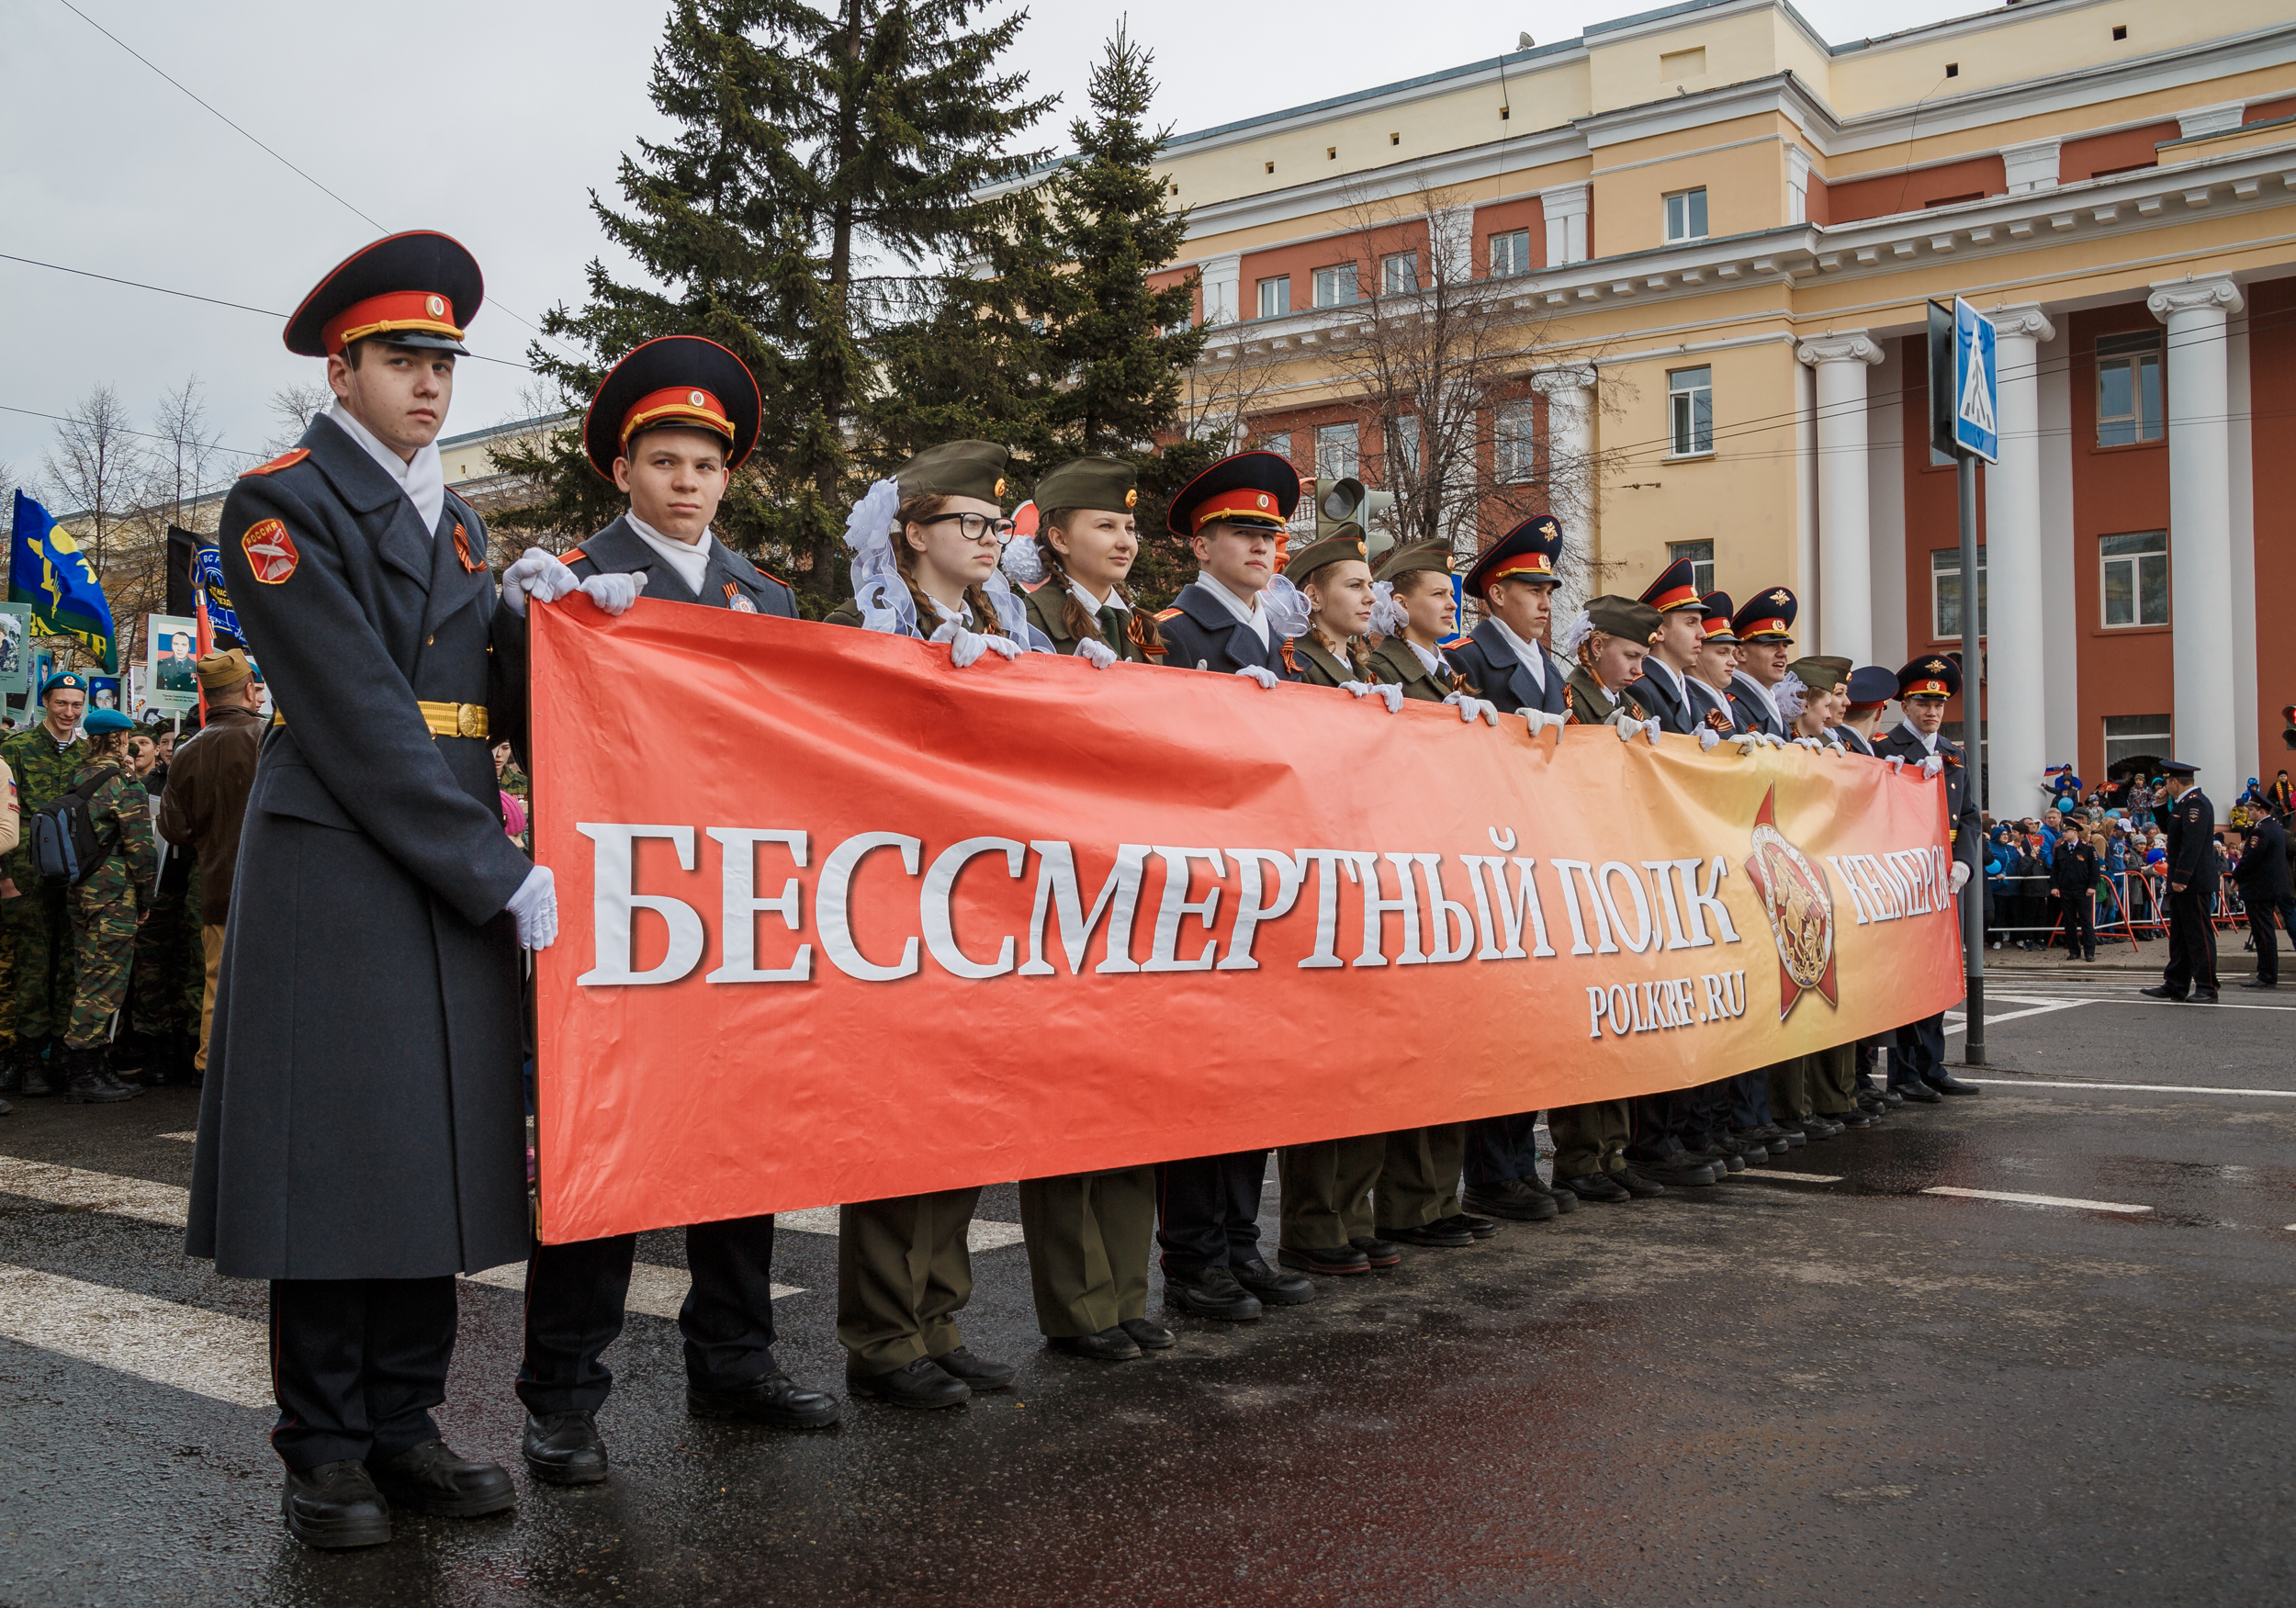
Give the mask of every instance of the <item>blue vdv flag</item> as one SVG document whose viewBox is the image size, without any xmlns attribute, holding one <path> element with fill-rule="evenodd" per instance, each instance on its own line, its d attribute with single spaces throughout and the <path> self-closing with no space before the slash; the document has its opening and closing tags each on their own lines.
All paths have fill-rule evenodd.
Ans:
<svg viewBox="0 0 2296 1608">
<path fill-rule="evenodd" d="M 99 579 L 74 538 L 57 524 L 41 505 L 18 489 L 15 492 L 9 601 L 34 606 L 34 629 L 52 635 L 68 635 L 78 640 L 107 673 L 118 674 L 118 667 L 113 614 Z"/>
<path fill-rule="evenodd" d="M 214 646 L 219 648 L 246 647 L 220 565 L 219 547 L 210 542 L 202 544 L 196 551 L 193 581 L 204 596 Z"/>
</svg>

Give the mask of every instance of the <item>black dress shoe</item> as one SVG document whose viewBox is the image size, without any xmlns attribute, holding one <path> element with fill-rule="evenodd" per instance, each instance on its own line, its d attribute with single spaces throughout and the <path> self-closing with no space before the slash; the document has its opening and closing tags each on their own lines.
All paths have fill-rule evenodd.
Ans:
<svg viewBox="0 0 2296 1608">
<path fill-rule="evenodd" d="M 476 1517 L 506 1511 L 515 1505 L 515 1489 L 506 1470 L 496 1464 L 466 1459 L 454 1453 L 441 1439 L 433 1439 L 377 1462 L 370 1460 L 366 1466 L 377 1486 L 393 1505 L 422 1512 L 453 1517 Z"/>
<path fill-rule="evenodd" d="M 1369 1266 L 1375 1269 L 1391 1268 L 1400 1265 L 1402 1260 L 1401 1247 L 1391 1242 L 1372 1236 L 1358 1236 L 1351 1239 L 1350 1243 L 1353 1248 L 1363 1253 Z"/>
<path fill-rule="evenodd" d="M 1478 1212 L 1506 1220 L 1530 1222 L 1548 1220 L 1559 1215 L 1553 1197 L 1517 1179 L 1506 1179 L 1488 1186 L 1469 1186 L 1463 1191 L 1463 1203 Z"/>
<path fill-rule="evenodd" d="M 973 1393 L 965 1382 L 936 1366 L 932 1358 L 917 1358 L 889 1373 L 860 1374 L 849 1366 L 846 1378 L 848 1392 L 857 1398 L 874 1400 L 906 1408 L 924 1410 L 950 1408 L 966 1401 Z"/>
<path fill-rule="evenodd" d="M 2188 1002 L 2195 1004 L 2214 1005 L 2220 1003 L 2218 991 L 2213 989 L 2205 991 L 2197 990 L 2188 996 Z"/>
<path fill-rule="evenodd" d="M 1466 1229 L 1451 1227 L 1448 1219 L 1409 1228 L 1380 1227 L 1376 1231 L 1379 1236 L 1400 1243 L 1428 1248 L 1464 1248 L 1474 1243 L 1474 1235 Z"/>
<path fill-rule="evenodd" d="M 1500 1224 L 1487 1218 L 1460 1212 L 1438 1220 L 1439 1225 L 1453 1228 L 1464 1228 L 1474 1240 L 1480 1241 L 1494 1237 L 1500 1232 Z"/>
<path fill-rule="evenodd" d="M 2276 989 L 2277 980 L 2267 980 L 2253 976 L 2241 982 L 2238 985 L 2245 989 Z"/>
<path fill-rule="evenodd" d="M 978 1357 L 962 1344 L 929 1360 L 944 1372 L 962 1382 L 975 1392 L 1001 1389 L 1010 1386 L 1017 1375 L 1017 1369 L 1011 1366 Z"/>
<path fill-rule="evenodd" d="M 1191 1314 L 1216 1320 L 1236 1321 L 1256 1320 L 1263 1316 L 1263 1303 L 1239 1283 L 1232 1271 L 1223 1265 L 1186 1275 L 1167 1271 L 1165 1276 L 1166 1298 Z"/>
<path fill-rule="evenodd" d="M 522 1438 L 522 1454 L 533 1479 L 552 1485 L 573 1486 L 604 1482 L 609 1478 L 609 1460 L 605 1445 L 596 1430 L 593 1414 L 580 1410 L 536 1415 L 529 1411 Z"/>
<path fill-rule="evenodd" d="M 1716 1182 L 1715 1170 L 1688 1152 L 1673 1153 L 1655 1162 L 1634 1162 L 1628 1170 L 1660 1186 L 1707 1186 Z M 1622 1176 L 1621 1181 L 1631 1192 L 1635 1186 Z"/>
<path fill-rule="evenodd" d="M 1365 1254 L 1351 1244 L 1345 1247 L 1296 1249 L 1279 1246 L 1278 1262 L 1282 1267 L 1304 1273 L 1329 1276 L 1345 1276 L 1367 1273 L 1371 1264 Z"/>
<path fill-rule="evenodd" d="M 779 1429 L 800 1430 L 821 1428 L 838 1422 L 841 1411 L 836 1399 L 828 1393 L 798 1387 L 778 1368 L 758 1379 L 726 1388 L 703 1388 L 688 1381 L 687 1411 L 696 1417 L 748 1422 Z"/>
<path fill-rule="evenodd" d="M 1825 1113 L 1826 1120 L 1841 1128 L 1854 1130 L 1873 1127 L 1876 1119 L 1862 1108 L 1852 1108 L 1850 1111 Z"/>
<path fill-rule="evenodd" d="M 1575 1210 L 1579 1201 L 1577 1194 L 1563 1185 L 1544 1185 L 1535 1178 L 1523 1180 L 1529 1187 L 1545 1193 L 1554 1201 L 1559 1214 L 1566 1215 Z"/>
<path fill-rule="evenodd" d="M 2139 991 L 2144 996 L 2182 1003 L 2187 995 L 2165 984 L 2144 987 Z"/>
<path fill-rule="evenodd" d="M 1122 1327 L 1116 1327 L 1094 1334 L 1080 1336 L 1048 1336 L 1048 1348 L 1062 1354 L 1095 1361 L 1112 1362 L 1137 1360 L 1142 1355 L 1142 1349 Z"/>
<path fill-rule="evenodd" d="M 1255 1257 L 1245 1261 L 1229 1263 L 1229 1272 L 1241 1286 L 1267 1306 L 1305 1305 L 1315 1299 L 1315 1290 L 1311 1281 L 1301 1275 L 1281 1271 L 1269 1265 L 1263 1258 Z"/>
<path fill-rule="evenodd" d="M 1621 1203 L 1633 1198 L 1628 1191 L 1606 1174 L 1595 1173 L 1564 1180 L 1562 1186 L 1570 1190 L 1578 1200 L 1611 1204 Z"/>
<path fill-rule="evenodd" d="M 1895 1087 L 1892 1092 L 1899 1097 L 1900 1101 L 1917 1104 L 1941 1104 L 1941 1096 L 1925 1082 L 1917 1081 Z"/>
<path fill-rule="evenodd" d="M 1144 1351 L 1171 1349 L 1177 1342 L 1172 1331 L 1143 1318 L 1121 1320 L 1119 1326 Z"/>
<path fill-rule="evenodd" d="M 1901 1090 L 1896 1087 L 1890 1087 L 1881 1090 L 1881 1097 L 1887 1108 L 1896 1108 L 1904 1105 L 1904 1096 Z"/>
<path fill-rule="evenodd" d="M 355 1459 L 324 1463 L 307 1470 L 287 1469 L 280 1504 L 287 1531 L 307 1546 L 327 1549 L 368 1546 L 388 1542 L 393 1535 L 388 1503 L 364 1464 Z"/>
<path fill-rule="evenodd" d="M 1636 1199 L 1654 1198 L 1667 1193 L 1666 1185 L 1649 1176 L 1633 1165 L 1628 1165 L 1609 1173 L 1608 1177 Z M 1706 1181 L 1711 1183 L 1711 1174 L 1705 1174 Z"/>
<path fill-rule="evenodd" d="M 1941 1069 L 1938 1074 L 1929 1078 L 1930 1085 L 1940 1094 L 1951 1096 L 1976 1096 L 1982 1092 L 1979 1086 L 1955 1078 L 1951 1073 Z"/>
</svg>

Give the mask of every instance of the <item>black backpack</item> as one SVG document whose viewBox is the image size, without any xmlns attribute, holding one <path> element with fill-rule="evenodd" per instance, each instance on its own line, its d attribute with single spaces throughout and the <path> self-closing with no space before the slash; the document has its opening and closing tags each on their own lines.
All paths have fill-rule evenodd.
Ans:
<svg viewBox="0 0 2296 1608">
<path fill-rule="evenodd" d="M 30 824 L 29 836 L 34 867 L 49 886 L 73 886 L 82 883 L 98 869 L 107 856 L 107 846 L 98 839 L 88 810 L 93 795 L 121 771 L 117 766 L 107 766 L 35 814 Z"/>
</svg>

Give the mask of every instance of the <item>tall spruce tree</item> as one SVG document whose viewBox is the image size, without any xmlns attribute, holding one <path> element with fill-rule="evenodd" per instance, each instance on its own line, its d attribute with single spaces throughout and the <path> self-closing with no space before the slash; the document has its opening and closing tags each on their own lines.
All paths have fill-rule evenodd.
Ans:
<svg viewBox="0 0 2296 1608">
<path fill-rule="evenodd" d="M 872 383 L 870 343 L 904 321 L 929 314 L 938 260 L 974 253 L 987 213 L 977 193 L 1026 173 L 1032 159 L 1009 146 L 1052 102 L 1025 98 L 1026 75 L 996 71 L 1028 14 L 973 28 L 980 0 L 837 0 L 822 10 L 796 0 L 675 0 L 655 62 L 649 95 L 681 131 L 666 143 L 643 141 L 617 175 L 625 210 L 591 197 L 605 235 L 636 261 L 653 284 L 624 285 L 593 261 L 585 309 L 547 314 L 544 333 L 584 349 L 577 359 L 535 343 L 532 362 L 579 404 L 622 353 L 670 332 L 706 335 L 738 354 L 757 376 L 765 406 L 760 448 L 720 513 L 719 534 L 785 569 L 809 614 L 833 605 L 843 581 L 835 546 L 860 477 L 850 458 Z M 575 431 L 502 465 L 542 482 L 545 499 L 503 523 L 580 534 L 603 522 L 620 500 L 582 465 Z"/>
<path fill-rule="evenodd" d="M 1120 26 L 1088 78 L 1089 114 L 1071 123 L 1075 153 L 999 202 L 982 231 L 980 258 L 946 282 L 940 315 L 884 343 L 884 388 L 874 409 L 884 450 L 895 455 L 956 435 L 981 435 L 1012 445 L 1023 481 L 1061 460 L 1086 454 L 1129 457 L 1141 468 L 1142 552 L 1133 578 L 1142 596 L 1167 597 L 1193 568 L 1176 540 L 1162 535 L 1163 507 L 1173 490 L 1215 455 L 1211 446 L 1186 439 L 1179 431 L 1182 371 L 1196 361 L 1207 334 L 1192 319 L 1196 276 L 1158 287 L 1150 277 L 1184 252 L 1188 213 L 1165 208 L 1167 183 L 1154 163 L 1168 129 L 1151 131 L 1143 123 L 1154 97 L 1154 57 Z"/>
</svg>

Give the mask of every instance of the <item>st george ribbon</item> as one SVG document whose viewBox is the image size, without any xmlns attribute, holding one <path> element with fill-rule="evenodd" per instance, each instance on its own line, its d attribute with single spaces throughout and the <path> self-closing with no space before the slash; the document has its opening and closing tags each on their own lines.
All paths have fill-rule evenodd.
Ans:
<svg viewBox="0 0 2296 1608">
<path fill-rule="evenodd" d="M 540 1230 L 547 1242 L 1382 1131 L 1687 1086 L 1896 1028 L 1955 1002 L 1963 990 L 1941 783 L 1855 755 L 1619 737 L 1610 726 L 1532 735 L 1521 718 L 1464 725 L 1455 707 L 1380 701 L 1182 669 L 1030 655 L 952 669 L 949 647 L 827 624 L 646 602 L 610 620 L 580 597 L 533 610 L 533 790 L 541 860 L 556 871 L 563 928 L 537 968 Z"/>
</svg>

